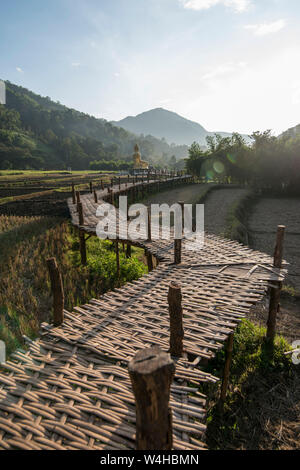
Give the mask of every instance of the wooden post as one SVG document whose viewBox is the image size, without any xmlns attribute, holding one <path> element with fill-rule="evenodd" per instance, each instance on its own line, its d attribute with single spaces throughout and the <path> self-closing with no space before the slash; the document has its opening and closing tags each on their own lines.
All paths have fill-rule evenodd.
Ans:
<svg viewBox="0 0 300 470">
<path fill-rule="evenodd" d="M 78 191 L 76 191 L 76 195 L 77 207 L 77 212 L 78 210 L 78 205 L 80 202 L 80 192 Z"/>
<path fill-rule="evenodd" d="M 85 235 L 84 231 L 79 228 L 79 237 L 80 247 L 81 261 L 82 265 L 86 265 L 87 261 L 86 248 L 86 244 Z M 83 226 L 84 224 L 84 220 L 82 203 L 80 201 L 77 206 L 78 206 L 79 220 L 79 226 Z"/>
<path fill-rule="evenodd" d="M 119 176 L 119 190 L 121 190 L 121 179 Z"/>
<path fill-rule="evenodd" d="M 93 184 L 91 180 L 90 185 L 90 193 L 93 193 Z"/>
<path fill-rule="evenodd" d="M 145 254 L 147 259 L 148 272 L 154 271 L 153 270 L 153 261 L 152 254 L 149 252 L 145 250 Z"/>
<path fill-rule="evenodd" d="M 131 256 L 131 244 L 127 243 L 126 252 L 126 258 L 130 258 Z"/>
<path fill-rule="evenodd" d="M 184 233 L 184 201 L 178 201 L 178 203 L 181 207 L 182 215 L 182 233 Z"/>
<path fill-rule="evenodd" d="M 172 281 L 169 287 L 168 298 L 169 307 L 170 323 L 170 352 L 171 356 L 181 357 L 183 353 L 183 339 L 184 335 L 183 324 L 182 296 L 180 284 Z"/>
<path fill-rule="evenodd" d="M 98 203 L 98 199 L 97 194 L 95 189 L 94 192 L 94 199 L 95 203 Z"/>
<path fill-rule="evenodd" d="M 154 347 L 139 351 L 129 363 L 128 368 L 136 403 L 136 450 L 172 450 L 173 445 L 172 432 L 172 412 L 169 406 L 170 390 L 175 371 L 175 366 L 169 354 L 161 351 L 159 347 Z"/>
<path fill-rule="evenodd" d="M 151 208 L 149 207 L 147 208 L 148 224 L 148 233 L 147 240 L 150 241 L 152 240 L 151 223 Z"/>
<path fill-rule="evenodd" d="M 76 199 L 75 186 L 73 182 L 72 183 L 72 201 L 75 206 L 76 203 Z"/>
<path fill-rule="evenodd" d="M 101 188 L 103 192 L 105 188 L 104 189 L 104 184 L 102 178 L 101 181 Z"/>
<path fill-rule="evenodd" d="M 269 314 L 267 324 L 267 332 L 266 336 L 267 342 L 273 345 L 276 333 L 276 327 L 277 315 L 280 310 L 280 297 L 282 286 L 282 281 L 273 281 L 274 287 L 270 287 L 270 295 Z M 285 230 L 286 227 L 280 224 L 277 229 L 277 233 L 276 244 L 274 252 L 274 267 L 279 269 L 282 267 L 283 251 L 283 246 Z"/>
<path fill-rule="evenodd" d="M 277 235 L 276 244 L 274 252 L 274 267 L 278 268 L 282 268 L 283 252 L 283 246 L 285 231 L 286 227 L 283 225 L 279 225 L 277 229 Z"/>
<path fill-rule="evenodd" d="M 182 244 L 182 240 L 180 239 L 174 239 L 174 263 L 176 264 L 180 264 L 181 262 L 181 258 Z"/>
<path fill-rule="evenodd" d="M 61 274 L 58 268 L 57 263 L 55 258 L 48 258 L 47 261 L 47 265 L 50 277 L 51 287 L 53 298 L 53 320 L 54 326 L 59 326 L 63 323 L 64 319 L 64 294 Z"/>
<path fill-rule="evenodd" d="M 86 242 L 85 235 L 84 231 L 79 229 L 79 237 L 80 247 L 81 263 L 82 265 L 86 265 L 87 263 L 86 246 Z"/>
<path fill-rule="evenodd" d="M 116 259 L 117 271 L 117 276 L 118 282 L 120 279 L 120 265 L 119 248 L 119 243 L 117 239 L 115 242 Z"/>
<path fill-rule="evenodd" d="M 115 205 L 114 194 L 113 188 L 111 191 L 111 204 L 114 205 Z"/>
<path fill-rule="evenodd" d="M 222 408 L 226 398 L 229 380 L 230 368 L 232 358 L 233 346 L 234 337 L 234 333 L 230 333 L 228 339 L 227 338 L 226 351 L 226 356 L 224 369 L 222 382 L 220 398 L 220 404 Z"/>
<path fill-rule="evenodd" d="M 80 202 L 77 204 L 79 216 L 79 224 L 80 226 L 84 225 L 84 224 L 83 207 L 81 202 Z"/>
</svg>

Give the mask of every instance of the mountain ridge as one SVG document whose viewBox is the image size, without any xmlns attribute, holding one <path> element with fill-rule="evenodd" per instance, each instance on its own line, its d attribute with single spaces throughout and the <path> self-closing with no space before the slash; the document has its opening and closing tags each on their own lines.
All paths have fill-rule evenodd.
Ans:
<svg viewBox="0 0 300 470">
<path fill-rule="evenodd" d="M 6 87 L 6 105 L 0 105 L 0 169 L 66 169 L 70 167 L 80 170 L 89 169 L 94 162 L 110 162 L 111 166 L 103 165 L 108 170 L 124 167 L 128 168 L 132 162 L 132 154 L 135 143 L 139 145 L 144 158 L 154 166 L 163 167 L 168 164 L 173 155 L 179 160 L 187 156 L 188 150 L 187 146 L 178 146 L 172 147 L 163 141 L 151 136 L 142 138 L 110 123 L 104 119 L 97 118 L 68 107 L 47 97 L 43 97 L 21 86 L 5 81 Z"/>
<path fill-rule="evenodd" d="M 141 113 L 135 116 L 130 116 L 118 121 L 111 121 L 112 124 L 139 135 L 151 135 L 162 140 L 163 138 L 171 145 L 190 145 L 195 141 L 204 146 L 206 145 L 206 137 L 211 136 L 217 133 L 223 137 L 230 137 L 233 133 L 225 132 L 211 132 L 206 130 L 201 124 L 183 117 L 174 111 L 170 111 L 160 107 L 158 107 Z M 249 140 L 249 135 L 242 135 L 248 142 Z"/>
</svg>

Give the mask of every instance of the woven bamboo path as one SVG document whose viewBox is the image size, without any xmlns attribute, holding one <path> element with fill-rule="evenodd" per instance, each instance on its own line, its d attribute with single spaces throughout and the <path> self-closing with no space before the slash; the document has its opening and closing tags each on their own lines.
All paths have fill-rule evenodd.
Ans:
<svg viewBox="0 0 300 470">
<path fill-rule="evenodd" d="M 285 270 L 278 271 L 272 267 L 272 259 L 265 254 L 251 250 L 237 243 L 205 233 L 203 249 L 197 249 L 197 240 L 184 241 L 181 265 L 173 265 L 173 241 L 160 240 L 148 242 L 138 241 L 133 243 L 144 248 L 159 260 L 158 268 L 139 279 L 71 311 L 65 311 L 65 320 L 61 328 L 43 323 L 40 340 L 34 341 L 27 339 L 28 350 L 16 352 L 4 366 L 0 375 L 0 449 L 64 449 L 115 450 L 135 448 L 135 406 L 127 369 L 128 363 L 138 350 L 157 344 L 164 350 L 169 349 L 169 318 L 167 296 L 169 285 L 172 280 L 180 281 L 182 287 L 184 316 L 184 357 L 176 361 L 176 372 L 171 391 L 171 405 L 173 412 L 174 449 L 205 449 L 205 396 L 197 389 L 202 382 L 214 382 L 218 379 L 201 370 L 201 364 L 214 356 L 223 345 L 228 335 L 248 313 L 251 306 L 262 299 L 270 282 L 284 279 Z M 88 194 L 81 197 L 84 213 L 84 225 L 79 228 L 89 234 L 95 234 L 98 219 L 93 195 Z M 78 227 L 78 217 L 75 206 L 68 200 L 73 224 Z M 97 191 L 99 204 L 108 197 L 108 191 Z M 130 185 L 112 188 L 116 194 L 126 192 Z"/>
</svg>

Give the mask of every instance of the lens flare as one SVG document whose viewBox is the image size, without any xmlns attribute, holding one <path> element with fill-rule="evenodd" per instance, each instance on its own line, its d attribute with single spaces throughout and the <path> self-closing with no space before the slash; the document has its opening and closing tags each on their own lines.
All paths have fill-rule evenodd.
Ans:
<svg viewBox="0 0 300 470">
<path fill-rule="evenodd" d="M 227 155 L 227 159 L 233 164 L 235 164 L 237 159 L 236 160 L 236 156 L 228 153 Z"/>
<path fill-rule="evenodd" d="M 212 180 L 214 177 L 214 172 L 210 170 L 209 169 L 206 173 L 206 176 L 207 180 Z"/>
<path fill-rule="evenodd" d="M 218 161 L 216 161 L 215 163 L 214 161 L 213 167 L 216 173 L 220 174 L 224 173 L 224 164 L 222 162 Z"/>
</svg>

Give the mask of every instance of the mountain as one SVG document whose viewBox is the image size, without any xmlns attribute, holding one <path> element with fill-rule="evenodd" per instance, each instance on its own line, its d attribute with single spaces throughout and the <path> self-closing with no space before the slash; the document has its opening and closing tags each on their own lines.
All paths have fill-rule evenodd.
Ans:
<svg viewBox="0 0 300 470">
<path fill-rule="evenodd" d="M 291 128 L 290 128 L 282 133 L 279 137 L 296 137 L 300 135 L 300 124 L 299 124 L 295 126 Z"/>
<path fill-rule="evenodd" d="M 197 123 L 183 117 L 174 112 L 169 111 L 162 108 L 158 108 L 142 113 L 134 117 L 129 116 L 117 122 L 112 123 L 130 132 L 140 135 L 152 135 L 160 139 L 164 138 L 169 144 L 186 145 L 190 145 L 195 141 L 202 145 L 206 145 L 206 137 L 214 135 L 216 133 L 207 131 L 204 127 Z M 223 137 L 231 136 L 231 133 L 221 132 L 216 132 Z M 249 140 L 248 136 L 244 136 L 248 142 Z"/>
<path fill-rule="evenodd" d="M 137 142 L 140 147 L 143 158 L 158 167 L 168 165 L 176 156 L 177 161 L 187 156 L 187 146 L 170 146 L 164 141 L 152 136 L 141 137 L 129 132 L 106 121 L 72 109 L 52 100 L 48 97 L 43 97 L 29 90 L 6 81 L 6 105 L 0 105 L 0 169 L 66 169 L 70 167 L 74 170 L 97 169 L 111 170 L 116 169 L 128 169 L 132 163 L 132 155 L 134 146 Z"/>
</svg>

